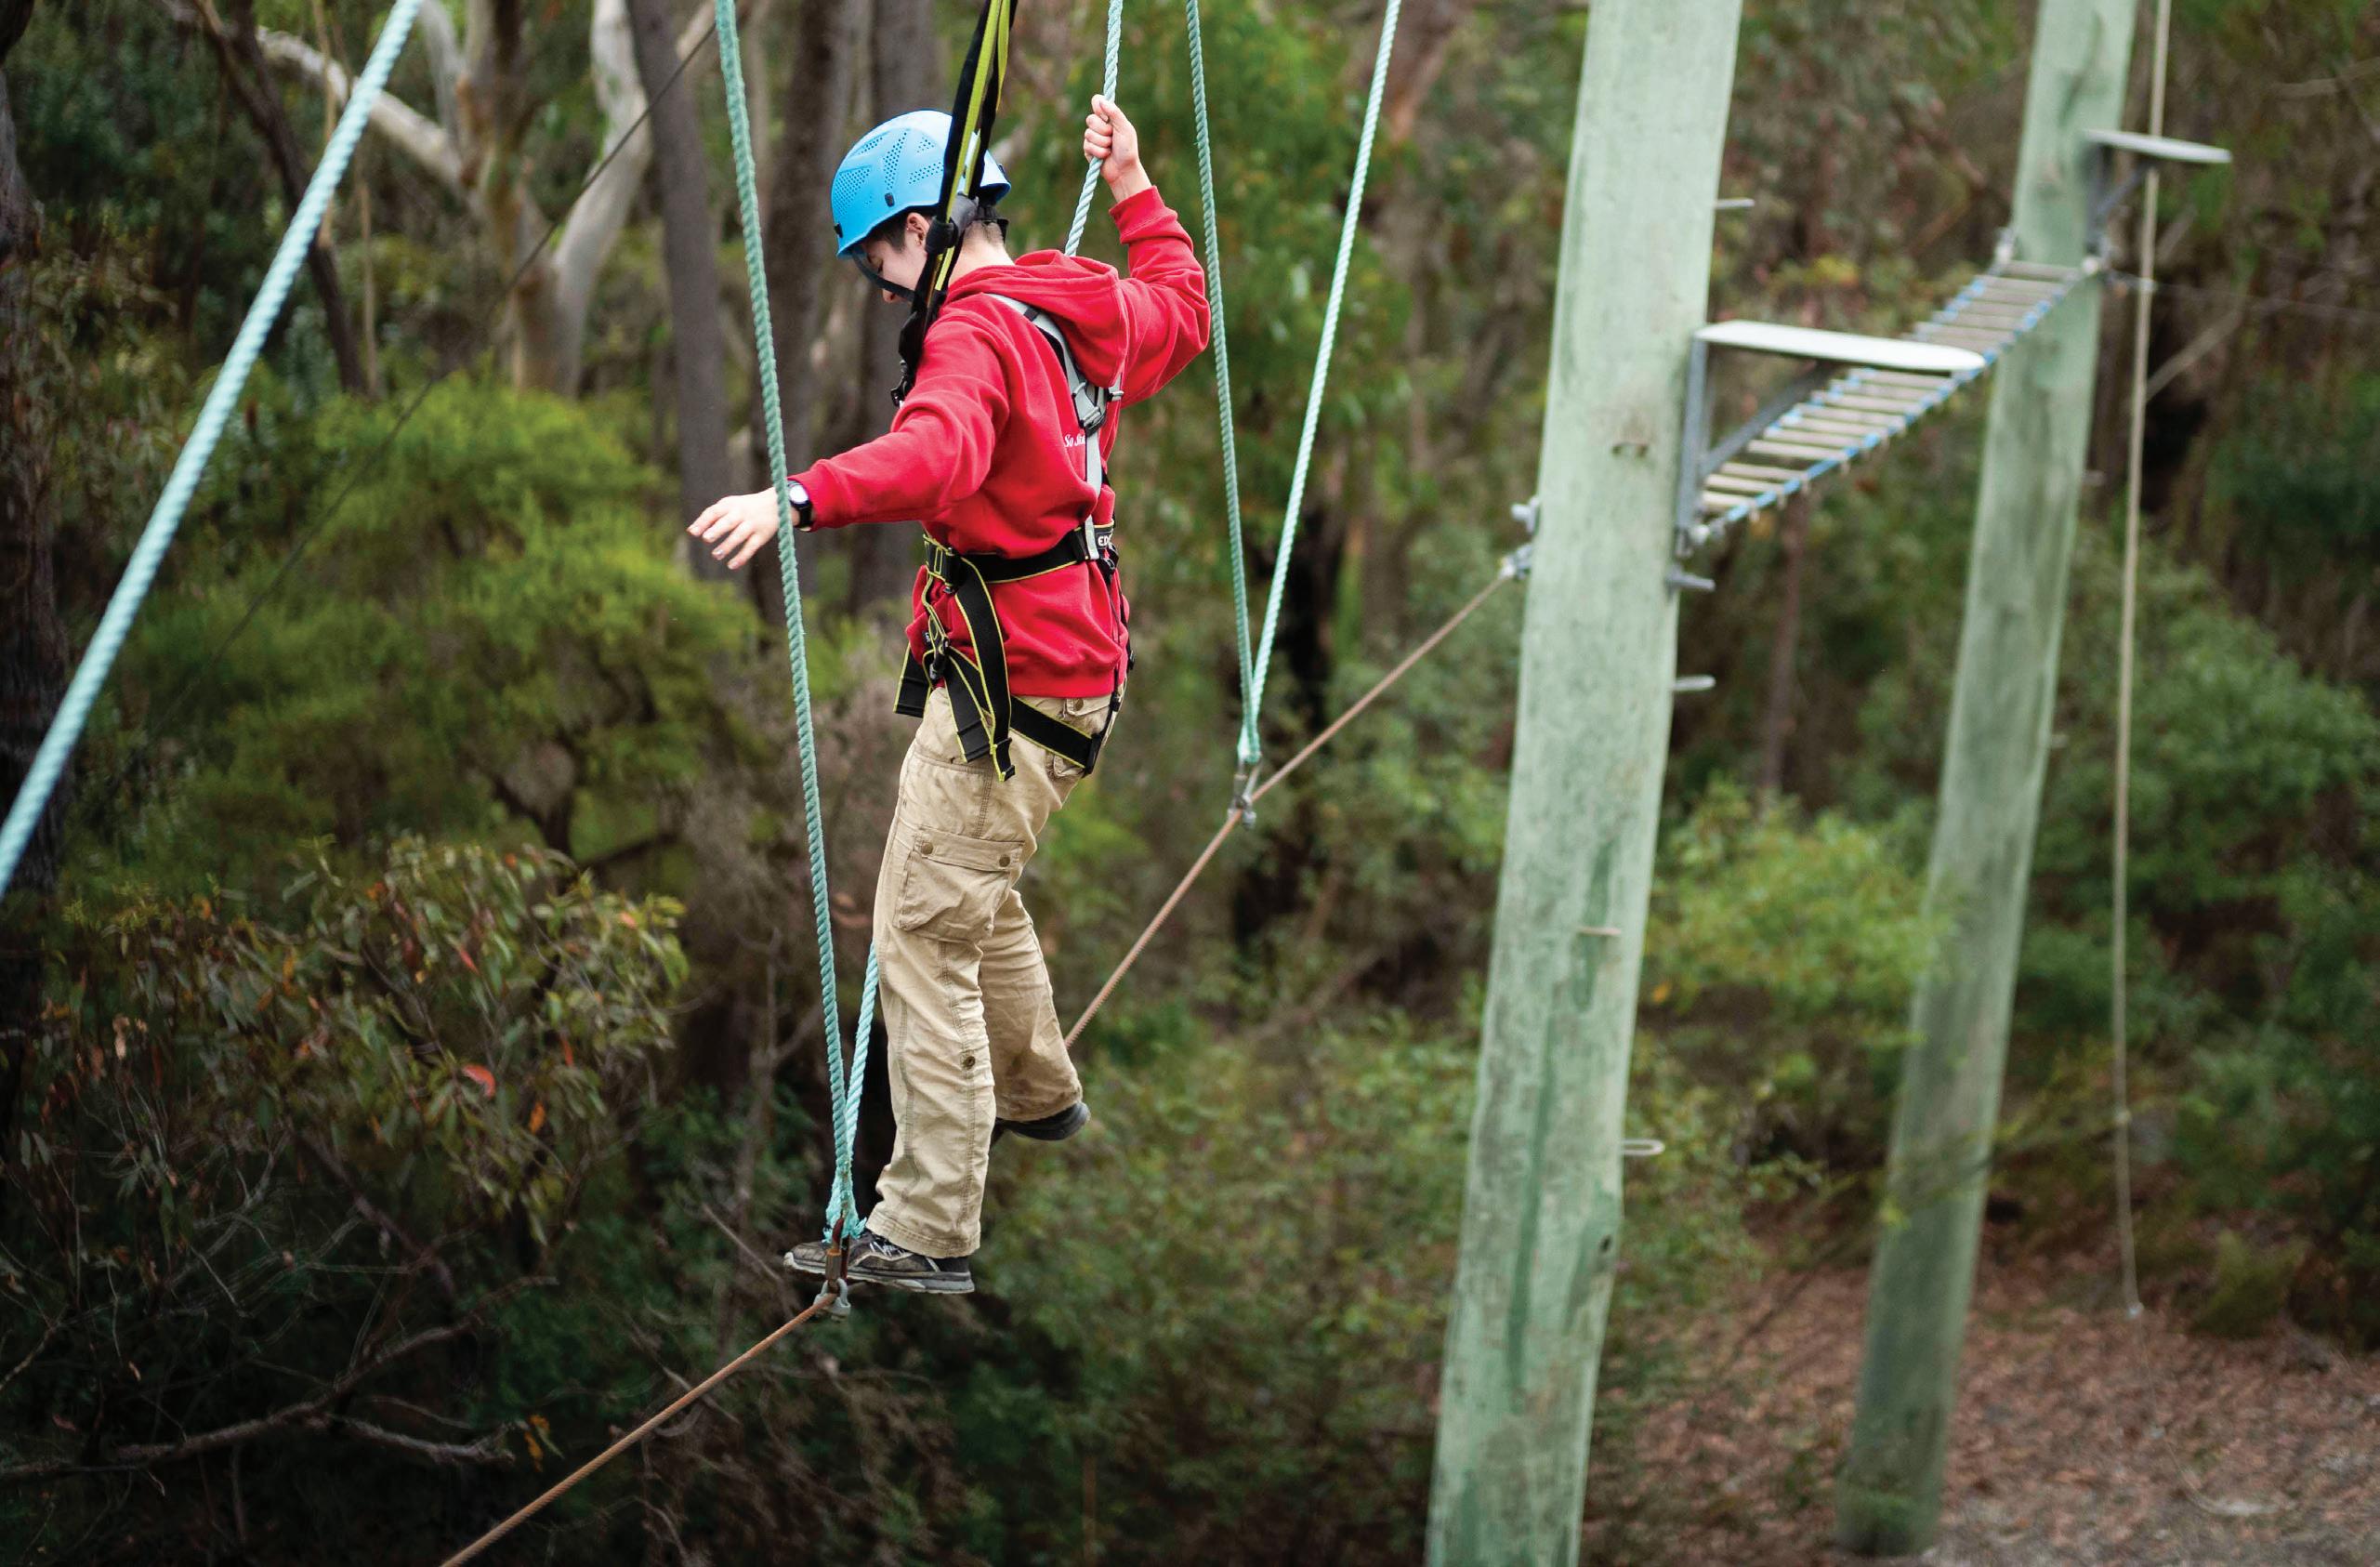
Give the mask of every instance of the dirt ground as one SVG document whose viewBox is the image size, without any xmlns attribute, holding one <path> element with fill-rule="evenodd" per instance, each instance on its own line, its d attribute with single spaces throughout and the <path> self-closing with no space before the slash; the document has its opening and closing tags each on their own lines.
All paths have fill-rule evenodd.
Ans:
<svg viewBox="0 0 2380 1567">
<path fill-rule="evenodd" d="M 2380 1357 L 2356 1357 L 2285 1325 L 2245 1343 L 2194 1336 L 2153 1308 L 2137 1322 L 2113 1308 L 2081 1308 L 2076 1272 L 2033 1262 L 1979 1273 L 1948 1467 L 1942 1534 L 1919 1560 L 1934 1567 L 2044 1567 L 2120 1563 L 2174 1567 L 2380 1564 Z M 1830 1549 L 1831 1482 L 1852 1417 L 1866 1277 L 1862 1271 L 1834 1271 L 1805 1277 L 1718 1388 L 1650 1416 L 1632 1445 L 1638 1495 L 1588 1526 L 1601 1560 L 1781 1567 L 1852 1561 Z M 1752 1294 L 1737 1322 L 1749 1324 L 1781 1297 L 1775 1285 Z M 1741 1326 L 1716 1347 L 1721 1357 L 1743 1336 Z"/>
</svg>

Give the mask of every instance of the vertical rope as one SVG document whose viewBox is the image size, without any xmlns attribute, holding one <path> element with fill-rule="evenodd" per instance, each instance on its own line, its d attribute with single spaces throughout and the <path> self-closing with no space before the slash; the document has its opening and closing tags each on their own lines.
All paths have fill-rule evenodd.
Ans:
<svg viewBox="0 0 2380 1567">
<path fill-rule="evenodd" d="M 778 512 L 778 548 L 796 718 L 821 989 L 822 1018 L 828 1059 L 830 1113 L 835 1143 L 835 1170 L 826 1219 L 829 1238 L 850 1201 L 851 1133 L 864 1065 L 874 992 L 874 959 L 863 992 L 861 1029 L 846 1073 L 831 923 L 828 875 L 803 617 L 768 287 L 766 282 L 756 174 L 734 0 L 713 0 L 753 315 L 767 447 Z M 852 1210 L 848 1230 L 856 1231 L 860 1217 Z"/>
<path fill-rule="evenodd" d="M 421 0 L 395 0 L 333 135 L 267 270 L 267 273 L 74 675 L 0 830 L 0 895 L 6 890 L 191 501 L 366 127 L 369 113 L 409 35 Z"/>
<path fill-rule="evenodd" d="M 1111 102 L 1114 101 L 1118 85 L 1123 9 L 1123 0 L 1109 0 L 1101 92 Z M 1078 253 L 1096 191 L 1103 174 L 1103 161 L 1092 161 L 1087 168 L 1064 244 L 1064 253 L 1071 257 Z"/>
<path fill-rule="evenodd" d="M 1342 230 L 1292 483 L 1274 563 L 1262 635 L 1256 655 L 1239 744 L 1239 760 L 1243 769 L 1253 768 L 1260 757 L 1258 718 L 1289 568 L 1296 526 L 1308 479 L 1361 207 L 1400 8 L 1400 0 L 1387 0 Z"/>
<path fill-rule="evenodd" d="M 2123 560 L 2114 797 L 2110 1011 L 2116 1214 L 2124 1297 L 2127 1315 L 2140 1315 L 2131 1191 L 2131 1120 L 2128 1087 L 2128 894 L 2130 760 L 2146 394 L 2151 308 L 2155 290 L 2158 175 L 2153 164 L 2145 182 L 2139 221 L 2139 280 L 2136 287 L 2124 545 Z M 2159 0 L 2150 105 L 2150 135 L 2163 135 L 2170 22 L 2171 0 Z"/>
<path fill-rule="evenodd" d="M 1215 191 L 1208 103 L 1198 0 L 1184 0 L 1187 29 L 1200 187 L 1203 218 L 1205 265 L 1227 518 L 1229 569 L 1234 608 L 1234 625 L 1243 714 L 1254 714 L 1256 704 L 1252 655 L 1243 532 L 1228 349 L 1228 332 L 1218 214 Z"/>
</svg>

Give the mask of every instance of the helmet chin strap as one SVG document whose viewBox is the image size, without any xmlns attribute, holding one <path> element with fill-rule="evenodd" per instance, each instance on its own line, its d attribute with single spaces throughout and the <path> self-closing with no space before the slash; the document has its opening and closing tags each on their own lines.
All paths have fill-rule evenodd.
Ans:
<svg viewBox="0 0 2380 1567">
<path fill-rule="evenodd" d="M 992 203 L 979 203 L 963 198 L 957 203 L 957 213 L 952 229 L 960 237 L 951 243 L 954 245 L 961 243 L 969 227 L 983 223 L 996 225 L 1005 241 L 1008 220 L 994 214 Z M 918 298 L 917 286 L 896 283 L 867 263 L 863 251 L 857 251 L 849 257 L 856 270 L 873 285 L 896 296 L 914 306 Z"/>
</svg>

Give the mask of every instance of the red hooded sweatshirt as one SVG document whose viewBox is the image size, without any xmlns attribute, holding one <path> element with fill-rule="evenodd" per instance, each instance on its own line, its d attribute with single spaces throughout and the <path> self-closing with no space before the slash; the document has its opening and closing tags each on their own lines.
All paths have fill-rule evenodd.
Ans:
<svg viewBox="0 0 2380 1567">
<path fill-rule="evenodd" d="M 1095 497 L 1083 473 L 1082 439 L 1063 370 L 1049 344 L 1021 315 L 987 295 L 1007 296 L 1056 317 L 1085 376 L 1123 390 L 1102 428 L 1103 453 L 1112 454 L 1123 407 L 1145 400 L 1182 370 L 1207 344 L 1210 320 L 1203 273 L 1180 220 L 1151 188 L 1113 205 L 1111 214 L 1127 251 L 1128 277 L 1104 264 L 1047 250 L 971 271 L 954 283 L 926 340 L 914 388 L 885 435 L 795 475 L 811 498 L 815 526 L 920 520 L 933 538 L 957 552 L 1027 557 L 1049 548 L 1094 511 L 1100 525 L 1113 522 L 1114 493 L 1104 484 Z M 1013 694 L 1058 697 L 1105 695 L 1125 672 L 1124 605 L 1096 566 L 1087 565 L 993 586 Z M 927 578 L 921 568 L 913 597 L 912 645 L 923 656 Z M 937 608 L 953 643 L 967 648 L 965 622 L 943 596 Z"/>
</svg>

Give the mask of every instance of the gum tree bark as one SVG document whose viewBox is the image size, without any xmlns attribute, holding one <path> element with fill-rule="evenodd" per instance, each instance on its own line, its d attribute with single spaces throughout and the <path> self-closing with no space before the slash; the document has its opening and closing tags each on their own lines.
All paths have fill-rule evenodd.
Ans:
<svg viewBox="0 0 2380 1567">
<path fill-rule="evenodd" d="M 669 292 L 681 511 L 672 535 L 683 538 L 682 524 L 734 487 L 728 449 L 729 428 L 716 222 L 708 199 L 708 170 L 691 70 L 671 82 L 677 63 L 669 0 L 628 0 L 638 75 L 652 110 L 650 121 L 662 215 L 664 264 Z M 704 548 L 687 551 L 697 575 L 722 579 L 732 574 Z"/>
</svg>

